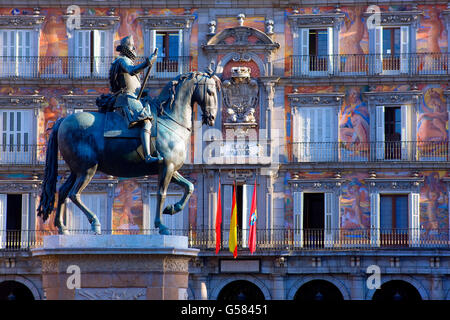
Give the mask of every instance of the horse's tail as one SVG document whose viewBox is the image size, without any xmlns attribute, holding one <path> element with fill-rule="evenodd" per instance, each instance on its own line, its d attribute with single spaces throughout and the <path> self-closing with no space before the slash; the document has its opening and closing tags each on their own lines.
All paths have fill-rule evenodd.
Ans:
<svg viewBox="0 0 450 320">
<path fill-rule="evenodd" d="M 53 127 L 47 144 L 45 168 L 41 194 L 39 206 L 37 210 L 38 216 L 42 217 L 45 222 L 54 209 L 55 196 L 57 180 L 58 170 L 58 146 L 57 135 L 59 127 L 64 118 L 59 118 L 55 123 Z"/>
</svg>

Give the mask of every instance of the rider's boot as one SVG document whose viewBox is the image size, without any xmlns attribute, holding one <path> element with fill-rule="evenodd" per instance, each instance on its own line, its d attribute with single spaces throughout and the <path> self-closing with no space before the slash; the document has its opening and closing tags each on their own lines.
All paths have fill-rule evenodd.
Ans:
<svg viewBox="0 0 450 320">
<path fill-rule="evenodd" d="M 151 121 L 147 120 L 145 123 L 141 133 L 141 137 L 143 148 L 144 153 L 145 161 L 148 164 L 157 162 L 160 163 L 164 160 L 163 159 L 159 154 L 157 151 L 157 157 L 155 157 L 151 156 L 150 141 L 151 143 L 151 128 L 152 126 Z"/>
</svg>

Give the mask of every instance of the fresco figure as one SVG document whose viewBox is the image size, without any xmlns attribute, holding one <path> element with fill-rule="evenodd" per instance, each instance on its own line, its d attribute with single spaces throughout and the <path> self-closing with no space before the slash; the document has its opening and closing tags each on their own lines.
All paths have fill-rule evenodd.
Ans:
<svg viewBox="0 0 450 320">
<path fill-rule="evenodd" d="M 431 88 L 424 93 L 423 107 L 424 113 L 420 114 L 418 118 L 418 137 L 419 141 L 447 141 L 447 124 L 448 116 L 447 107 L 442 95 L 442 89 L 436 88 Z"/>
<path fill-rule="evenodd" d="M 425 187 L 424 193 L 426 200 L 427 205 L 424 214 L 427 219 L 427 223 L 423 224 L 427 234 L 436 233 L 439 228 L 438 213 L 440 204 L 439 200 L 443 194 L 442 195 L 442 191 L 445 190 L 445 186 L 440 181 L 439 174 L 436 172 L 434 172 L 425 178 Z"/>
<path fill-rule="evenodd" d="M 362 102 L 360 88 L 351 87 L 346 94 L 346 98 L 344 101 L 341 113 L 339 133 L 340 135 L 340 141 L 345 142 L 344 147 L 349 150 L 353 150 L 360 152 L 368 150 L 369 132 L 369 114 L 366 105 Z"/>
<path fill-rule="evenodd" d="M 349 10 L 341 30 L 340 41 L 340 53 L 345 55 L 340 62 L 343 63 L 343 72 L 365 72 L 365 61 L 364 52 L 360 44 L 365 32 L 365 27 L 362 20 L 362 16 L 364 11 L 362 6 L 360 6 Z"/>
<path fill-rule="evenodd" d="M 446 69 L 447 67 L 445 64 L 445 58 L 441 56 L 441 50 L 439 44 L 439 39 L 444 29 L 443 25 L 439 17 L 439 13 L 438 8 L 434 7 L 429 10 L 429 18 L 422 17 L 421 21 L 421 25 L 429 28 L 426 37 L 427 41 L 426 54 L 423 58 L 423 64 L 421 70 L 439 70 L 441 71 Z"/>
<path fill-rule="evenodd" d="M 344 211 L 342 217 L 342 228 L 346 229 L 351 228 L 358 228 L 363 229 L 367 228 L 363 221 L 364 212 L 361 204 L 364 200 L 365 194 L 364 196 L 364 191 L 358 183 L 352 182 L 348 189 L 347 194 L 349 199 L 351 199 L 351 207 L 344 207 Z"/>
</svg>

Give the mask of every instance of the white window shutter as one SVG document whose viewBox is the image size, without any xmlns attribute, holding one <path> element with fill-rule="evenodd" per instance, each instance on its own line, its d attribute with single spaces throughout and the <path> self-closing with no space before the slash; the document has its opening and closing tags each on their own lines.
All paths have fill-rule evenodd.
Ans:
<svg viewBox="0 0 450 320">
<path fill-rule="evenodd" d="M 309 72 L 309 58 L 310 60 L 309 53 L 309 29 L 305 28 L 301 28 L 303 29 L 300 29 L 301 37 L 301 53 L 301 73 L 304 74 L 308 74 Z"/>
<path fill-rule="evenodd" d="M 409 220 L 409 242 L 410 246 L 420 246 L 420 193 L 409 193 L 409 206 L 410 210 L 409 211 L 410 215 Z"/>
<path fill-rule="evenodd" d="M 294 239 L 294 246 L 298 247 L 302 247 L 303 245 L 303 192 L 293 192 L 293 205 Z"/>
<path fill-rule="evenodd" d="M 75 33 L 75 56 L 73 57 L 74 61 L 70 61 L 75 65 L 73 65 L 74 71 L 74 77 L 84 77 L 89 75 L 90 71 L 90 30 L 77 30 Z"/>
<path fill-rule="evenodd" d="M 376 141 L 375 145 L 376 153 L 376 159 L 379 160 L 383 160 L 385 157 L 385 107 L 383 106 L 376 106 Z"/>
<path fill-rule="evenodd" d="M 249 225 L 249 221 L 251 206 L 254 187 L 254 185 L 243 185 L 243 189 L 242 218 L 242 247 L 244 248 L 248 247 L 248 234 L 250 226 Z"/>
<path fill-rule="evenodd" d="M 29 215 L 30 199 L 30 195 L 28 194 L 22 194 L 22 206 L 21 227 L 21 247 L 27 247 L 29 238 Z"/>
<path fill-rule="evenodd" d="M 411 142 L 410 141 L 410 119 L 408 110 L 409 110 L 408 106 L 406 105 L 402 105 L 401 108 L 401 148 L 402 158 L 403 160 L 407 160 L 409 155 L 409 150 Z"/>
<path fill-rule="evenodd" d="M 106 219 L 107 217 L 107 205 L 106 203 L 107 199 L 107 195 L 102 193 L 100 194 L 97 193 L 93 194 L 81 194 L 81 200 L 89 210 L 90 210 L 96 215 L 100 222 L 103 230 L 107 223 Z M 70 213 L 69 218 L 69 222 L 68 226 L 70 230 L 87 232 L 91 230 L 91 226 L 85 214 L 71 201 L 67 206 Z"/>
<path fill-rule="evenodd" d="M 333 74 L 334 72 L 334 58 L 333 51 L 334 53 L 333 42 L 334 37 L 333 34 L 333 29 L 332 27 L 328 27 L 327 39 L 328 41 L 327 45 L 328 53 L 328 72 L 329 74 Z"/>
<path fill-rule="evenodd" d="M 380 194 L 378 193 L 374 193 L 370 194 L 370 213 L 371 229 L 370 238 L 371 246 L 376 247 L 380 246 Z"/>
<path fill-rule="evenodd" d="M 188 72 L 186 71 L 188 70 L 183 70 L 183 62 L 184 64 L 183 58 L 187 59 L 187 57 L 183 57 L 183 31 L 181 28 L 178 32 L 178 73 Z"/>
<path fill-rule="evenodd" d="M 233 185 L 223 185 L 223 195 L 222 210 L 223 208 L 222 215 L 222 223 L 223 227 L 222 231 L 223 247 L 228 247 L 229 234 L 231 217 L 232 204 L 233 194 Z"/>
<path fill-rule="evenodd" d="M 17 70 L 19 75 L 24 76 L 33 76 L 32 64 L 30 59 L 31 53 L 31 31 L 27 30 L 17 30 L 17 45 L 18 49 L 17 60 L 18 66 Z"/>
<path fill-rule="evenodd" d="M 400 31 L 400 62 L 400 67 L 401 73 L 408 73 L 409 71 L 409 26 L 401 26 Z"/>
<path fill-rule="evenodd" d="M 374 32 L 375 38 L 374 36 L 374 41 L 375 45 L 374 48 L 375 50 L 374 55 L 375 59 L 374 64 L 375 62 L 374 68 L 374 72 L 378 74 L 383 72 L 383 67 L 383 31 L 382 27 L 378 26 L 380 27 L 375 27 Z"/>
<path fill-rule="evenodd" d="M 93 30 L 94 40 L 93 46 L 94 50 L 94 73 L 99 76 L 106 76 L 109 70 L 109 66 L 106 62 L 107 57 L 106 56 L 106 30 Z"/>
<path fill-rule="evenodd" d="M 325 193 L 324 196 L 325 205 L 324 203 L 325 214 L 325 218 L 324 225 L 325 229 L 324 242 L 325 247 L 333 247 L 334 233 L 332 220 L 333 218 L 333 212 L 335 211 L 334 204 L 334 197 L 333 193 Z"/>
<path fill-rule="evenodd" d="M 7 194 L 0 194 L 0 249 L 5 248 L 6 244 L 6 226 L 7 206 Z"/>
</svg>

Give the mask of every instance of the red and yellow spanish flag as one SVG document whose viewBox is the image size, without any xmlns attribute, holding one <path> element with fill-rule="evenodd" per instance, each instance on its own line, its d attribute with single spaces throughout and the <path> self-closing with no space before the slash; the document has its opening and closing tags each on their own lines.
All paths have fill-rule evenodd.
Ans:
<svg viewBox="0 0 450 320">
<path fill-rule="evenodd" d="M 216 220 L 215 226 L 216 238 L 216 255 L 219 252 L 221 243 L 221 231 L 222 215 L 221 196 L 221 188 L 220 179 L 219 177 L 218 197 L 217 201 Z"/>
<path fill-rule="evenodd" d="M 250 229 L 248 243 L 250 252 L 253 254 L 256 249 L 256 221 L 257 217 L 256 202 L 256 178 L 255 180 L 255 184 L 254 186 L 252 200 L 250 213 L 249 224 Z"/>
<path fill-rule="evenodd" d="M 229 237 L 229 251 L 233 253 L 233 257 L 236 258 L 237 256 L 237 217 L 236 196 L 236 192 L 235 183 L 233 186 L 233 192 L 232 207 L 230 224 Z"/>
</svg>

